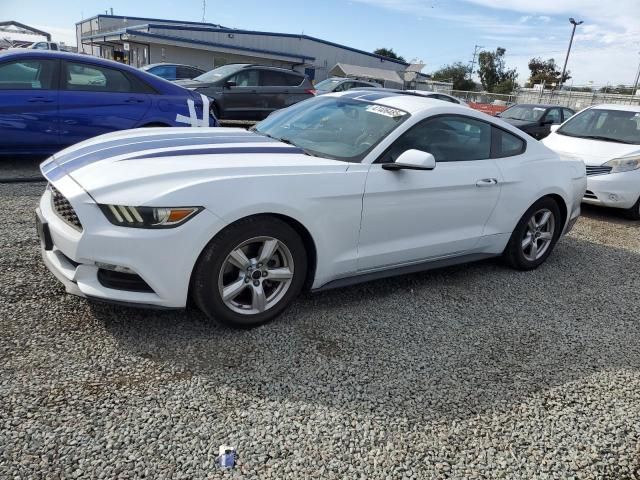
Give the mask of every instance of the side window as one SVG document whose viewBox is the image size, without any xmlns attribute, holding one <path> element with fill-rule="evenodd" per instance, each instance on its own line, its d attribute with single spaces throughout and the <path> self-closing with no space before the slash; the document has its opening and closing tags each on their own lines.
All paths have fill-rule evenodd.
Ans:
<svg viewBox="0 0 640 480">
<path fill-rule="evenodd" d="M 275 71 L 269 70 L 263 70 L 261 73 L 261 80 L 260 84 L 263 86 L 287 86 L 287 75 L 282 72 Z"/>
<path fill-rule="evenodd" d="M 406 150 L 415 149 L 431 153 L 438 162 L 447 162 L 489 159 L 491 155 L 491 126 L 484 122 L 461 116 L 451 116 L 447 115 L 426 120 L 413 127 L 398 138 L 380 160 L 382 163 L 393 162 Z"/>
<path fill-rule="evenodd" d="M 48 44 L 45 42 L 40 42 L 36 44 L 35 44 L 33 48 L 36 49 L 44 50 L 48 50 Z"/>
<path fill-rule="evenodd" d="M 499 128 L 493 127 L 493 143 L 492 158 L 501 158 L 523 154 L 526 148 L 526 143 L 518 137 Z"/>
<path fill-rule="evenodd" d="M 196 70 L 192 68 L 188 67 L 183 67 L 179 66 L 178 68 L 177 66 L 176 78 L 181 79 L 190 79 L 200 75 L 200 73 Z"/>
<path fill-rule="evenodd" d="M 0 64 L 0 90 L 12 90 L 16 89 L 31 90 L 45 90 L 54 88 L 54 75 L 56 62 L 52 60 L 42 60 L 34 59 L 32 60 L 19 60 Z"/>
<path fill-rule="evenodd" d="M 565 121 L 573 116 L 575 114 L 571 110 L 563 108 L 562 110 L 563 112 L 564 121 Z"/>
<path fill-rule="evenodd" d="M 334 90 L 334 92 L 340 92 L 345 91 L 351 88 L 352 82 L 341 82 Z"/>
<path fill-rule="evenodd" d="M 304 77 L 299 75 L 291 74 L 285 74 L 286 85 L 289 86 L 299 86 L 303 83 Z"/>
<path fill-rule="evenodd" d="M 251 69 L 243 70 L 227 80 L 235 82 L 237 87 L 254 87 L 259 85 L 259 74 L 258 70 Z"/>
<path fill-rule="evenodd" d="M 547 113 L 545 117 L 545 121 L 552 121 L 554 125 L 555 124 L 559 124 L 562 123 L 561 113 L 559 108 L 551 108 Z"/>
<path fill-rule="evenodd" d="M 151 69 L 150 72 L 157 76 L 162 78 L 171 80 L 176 78 L 176 67 L 167 65 L 161 65 Z"/>
<path fill-rule="evenodd" d="M 133 93 L 135 91 L 129 78 L 125 73 L 115 69 L 100 66 L 78 63 L 66 62 L 66 80 L 65 84 L 67 90 L 78 91 L 106 92 L 119 93 Z"/>
</svg>

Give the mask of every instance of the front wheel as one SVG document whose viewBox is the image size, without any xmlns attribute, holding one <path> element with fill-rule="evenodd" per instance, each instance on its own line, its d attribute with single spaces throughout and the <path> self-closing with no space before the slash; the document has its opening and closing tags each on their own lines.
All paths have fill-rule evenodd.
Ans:
<svg viewBox="0 0 640 480">
<path fill-rule="evenodd" d="M 225 229 L 209 243 L 201 255 L 194 271 L 192 294 L 197 305 L 210 318 L 235 327 L 253 327 L 267 322 L 275 318 L 289 305 L 302 289 L 307 273 L 307 259 L 304 244 L 297 232 L 286 223 L 274 217 L 254 217 L 239 221 Z"/>
<path fill-rule="evenodd" d="M 624 210 L 623 215 L 627 218 L 633 220 L 640 220 L 640 197 L 637 201 L 631 208 Z"/>
<path fill-rule="evenodd" d="M 512 234 L 503 256 L 506 261 L 511 267 L 521 270 L 528 270 L 535 269 L 545 261 L 551 253 L 561 233 L 562 227 L 560 208 L 552 198 L 544 198 L 539 200 L 527 210 L 518 223 Z"/>
</svg>

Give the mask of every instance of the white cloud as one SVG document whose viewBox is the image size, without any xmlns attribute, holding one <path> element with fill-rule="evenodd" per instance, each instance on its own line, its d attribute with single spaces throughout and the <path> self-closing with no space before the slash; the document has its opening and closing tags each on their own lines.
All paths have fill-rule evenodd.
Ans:
<svg viewBox="0 0 640 480">
<path fill-rule="evenodd" d="M 75 29 L 71 28 L 63 28 L 44 25 L 33 25 L 33 27 L 51 34 L 52 38 L 52 41 L 62 42 L 68 45 L 75 46 L 77 42 Z"/>
<path fill-rule="evenodd" d="M 585 84 L 591 80 L 598 84 L 632 82 L 638 65 L 640 45 L 640 0 L 618 0 L 612 3 L 599 0 L 511 0 L 507 3 L 503 0 L 467 0 L 455 2 L 447 2 L 446 6 L 434 8 L 432 0 L 356 0 L 362 3 L 445 21 L 474 32 L 481 38 L 497 42 L 507 50 L 507 63 L 517 67 L 520 73 L 520 82 L 525 81 L 528 73 L 527 63 L 531 57 L 555 58 L 559 65 L 563 62 L 571 30 L 568 18 L 572 17 L 585 22 L 577 28 L 568 68 L 572 71 L 576 84 Z M 522 15 L 512 21 L 505 21 L 505 13 Z M 482 14 L 468 13 L 470 5 L 475 13 L 480 7 Z M 462 59 L 450 58 L 451 62 Z"/>
</svg>

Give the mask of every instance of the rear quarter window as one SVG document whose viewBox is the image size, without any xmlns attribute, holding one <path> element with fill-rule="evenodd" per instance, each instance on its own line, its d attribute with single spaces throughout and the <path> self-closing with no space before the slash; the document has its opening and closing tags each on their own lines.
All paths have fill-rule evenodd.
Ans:
<svg viewBox="0 0 640 480">
<path fill-rule="evenodd" d="M 506 131 L 496 127 L 492 127 L 492 158 L 502 158 L 520 155 L 526 150 L 526 142 L 517 136 Z"/>
</svg>

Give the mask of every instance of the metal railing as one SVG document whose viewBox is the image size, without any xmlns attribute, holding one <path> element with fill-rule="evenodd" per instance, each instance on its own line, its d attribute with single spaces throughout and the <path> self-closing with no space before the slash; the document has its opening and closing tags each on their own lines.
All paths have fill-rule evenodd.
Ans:
<svg viewBox="0 0 640 480">
<path fill-rule="evenodd" d="M 640 95 L 635 95 L 612 93 L 607 93 L 603 91 L 595 90 L 590 92 L 576 91 L 571 89 L 558 91 L 547 90 L 521 89 L 516 96 L 517 103 L 535 103 L 559 105 L 579 110 L 592 105 L 603 104 L 640 105 Z"/>
</svg>

